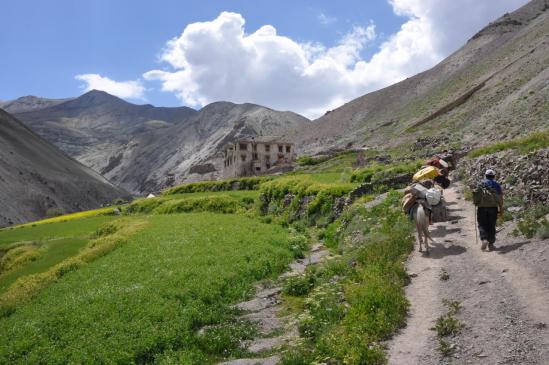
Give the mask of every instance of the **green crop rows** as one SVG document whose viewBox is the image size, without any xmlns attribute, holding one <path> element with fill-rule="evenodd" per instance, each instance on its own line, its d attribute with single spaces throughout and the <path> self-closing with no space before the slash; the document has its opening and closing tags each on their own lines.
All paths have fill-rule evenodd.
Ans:
<svg viewBox="0 0 549 365">
<path fill-rule="evenodd" d="M 159 361 L 164 358 L 175 358 L 184 363 L 200 363 L 229 354 L 237 348 L 239 337 L 246 333 L 233 323 L 229 305 L 244 298 L 251 290 L 254 281 L 281 273 L 292 258 L 287 231 L 277 225 L 267 225 L 243 216 L 206 213 L 149 216 L 147 229 L 137 232 L 127 243 L 106 256 L 64 276 L 61 280 L 41 291 L 29 304 L 21 306 L 11 315 L 0 320 L 0 363 L 137 363 Z M 226 339 L 218 346 L 211 346 L 196 334 L 203 325 L 222 324 L 220 337 Z"/>
</svg>

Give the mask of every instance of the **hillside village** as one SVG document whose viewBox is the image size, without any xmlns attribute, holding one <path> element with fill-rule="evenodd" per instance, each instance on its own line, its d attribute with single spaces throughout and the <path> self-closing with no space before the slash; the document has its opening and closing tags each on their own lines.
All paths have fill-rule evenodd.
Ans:
<svg viewBox="0 0 549 365">
<path fill-rule="evenodd" d="M 208 364 L 247 365 L 338 364 L 447 365 L 454 364 L 543 365 L 549 360 L 549 176 L 549 0 L 533 0 L 486 25 L 456 51 L 429 70 L 350 101 L 315 119 L 250 103 L 214 102 L 197 109 L 133 104 L 104 91 L 92 90 L 77 97 L 54 99 L 29 96 L 0 102 L 0 364 Z M 480 215 L 493 209 L 493 241 Z M 501 191 L 480 188 L 493 178 Z M 481 201 L 490 193 L 499 200 L 490 206 Z"/>
</svg>

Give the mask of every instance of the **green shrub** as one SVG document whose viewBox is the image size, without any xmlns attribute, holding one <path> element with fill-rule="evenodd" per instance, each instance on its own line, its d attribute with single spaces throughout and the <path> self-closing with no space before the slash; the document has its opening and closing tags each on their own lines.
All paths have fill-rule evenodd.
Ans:
<svg viewBox="0 0 549 365">
<path fill-rule="evenodd" d="M 259 177 L 247 177 L 216 181 L 205 181 L 185 184 L 171 188 L 163 192 L 163 195 L 169 195 L 186 193 L 207 192 L 227 191 L 238 190 L 258 190 L 261 184 L 272 179 L 271 177 Z"/>
<path fill-rule="evenodd" d="M 154 198 L 150 198 L 140 199 L 134 201 L 126 207 L 123 211 L 124 213 L 128 214 L 145 213 L 143 214 L 151 213 L 154 209 L 158 207 L 164 203 L 169 200 L 165 197 L 158 197 Z"/>
<path fill-rule="evenodd" d="M 239 201 L 230 197 L 218 196 L 220 197 L 201 197 L 173 200 L 168 201 L 154 209 L 153 212 L 157 214 L 170 214 L 177 213 L 200 212 L 209 211 L 207 212 L 228 213 L 235 213 L 239 207 L 243 207 Z"/>
<path fill-rule="evenodd" d="M 262 214 L 271 214 L 284 216 L 283 222 L 289 223 L 299 220 L 304 220 L 306 224 L 311 225 L 315 224 L 319 218 L 323 217 L 329 220 L 333 217 L 332 207 L 336 198 L 346 196 L 355 186 L 351 184 L 325 184 L 316 182 L 312 179 L 306 176 L 294 176 L 278 179 L 262 184 L 260 191 L 260 196 L 259 209 Z M 292 202 L 285 206 L 284 197 L 290 193 L 293 197 Z"/>
<path fill-rule="evenodd" d="M 99 226 L 94 235 L 96 238 L 113 234 L 118 231 L 121 227 L 117 224 L 112 222 L 109 222 Z"/>
<path fill-rule="evenodd" d="M 539 204 L 530 207 L 520 214 L 520 218 L 517 227 L 518 231 L 523 235 L 528 238 L 533 238 L 536 234 L 541 237 L 548 228 L 549 224 L 545 217 L 549 212 L 549 207 L 543 204 Z"/>
<path fill-rule="evenodd" d="M 524 137 L 517 138 L 510 140 L 496 143 L 483 147 L 478 148 L 473 150 L 468 153 L 468 157 L 473 158 L 510 149 L 515 150 L 522 154 L 526 154 L 537 150 L 549 147 L 549 130 L 543 130 L 545 131 L 534 132 Z"/>
<path fill-rule="evenodd" d="M 241 345 L 243 341 L 252 339 L 257 333 L 257 329 L 249 322 L 234 321 L 217 325 L 206 330 L 199 338 L 198 345 L 205 353 L 213 354 L 224 357 L 238 356 L 246 353 L 242 348 Z"/>
<path fill-rule="evenodd" d="M 137 213 L 146 214 L 170 214 L 179 213 L 202 212 L 233 213 L 250 208 L 256 202 L 253 198 L 245 196 L 238 198 L 227 195 L 211 195 L 197 196 L 182 197 L 184 198 L 166 196 L 154 198 L 138 200 L 127 206 L 124 212 L 127 214 L 133 214 Z"/>
<path fill-rule="evenodd" d="M 51 218 L 60 216 L 65 214 L 64 210 L 61 208 L 56 207 L 54 208 L 50 208 L 46 211 L 45 216 L 45 218 Z"/>
<path fill-rule="evenodd" d="M 316 281 L 315 275 L 309 275 L 306 274 L 302 275 L 290 276 L 285 282 L 281 291 L 285 294 L 293 296 L 303 296 L 309 293 L 314 286 Z"/>
<path fill-rule="evenodd" d="M 365 183 L 370 183 L 375 184 L 389 180 L 396 176 L 404 174 L 412 174 L 418 171 L 422 164 L 421 161 L 413 161 L 415 162 L 397 163 L 385 165 L 381 164 L 373 164 L 365 168 L 358 169 L 353 172 L 350 178 L 350 182 Z"/>
<path fill-rule="evenodd" d="M 309 245 L 309 241 L 307 237 L 305 235 L 299 234 L 300 235 L 296 235 L 290 236 L 289 241 L 290 249 L 292 252 L 295 258 L 301 259 L 304 258 L 304 253 L 307 249 Z"/>
<path fill-rule="evenodd" d="M 301 166 L 312 166 L 320 164 L 329 160 L 332 157 L 326 156 L 317 157 L 307 156 L 302 156 L 297 159 L 297 163 Z"/>
<path fill-rule="evenodd" d="M 294 347 L 285 352 L 282 357 L 281 362 L 282 365 L 308 365 L 313 364 L 315 359 L 313 353 L 309 350 L 303 347 Z"/>
</svg>

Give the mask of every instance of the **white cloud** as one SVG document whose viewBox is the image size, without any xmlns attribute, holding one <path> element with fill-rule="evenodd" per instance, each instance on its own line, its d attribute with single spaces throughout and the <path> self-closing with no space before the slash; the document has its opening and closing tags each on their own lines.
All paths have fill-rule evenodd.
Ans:
<svg viewBox="0 0 549 365">
<path fill-rule="evenodd" d="M 337 22 L 337 18 L 332 16 L 326 15 L 325 13 L 321 12 L 317 17 L 318 20 L 321 24 L 326 25 L 332 24 L 336 22 Z"/>
<path fill-rule="evenodd" d="M 123 98 L 134 99 L 144 99 L 145 88 L 140 81 L 115 81 L 107 77 L 104 77 L 98 74 L 82 74 L 75 76 L 75 79 L 82 81 L 85 83 L 82 87 L 85 92 L 95 89 L 104 91 L 116 96 Z"/>
<path fill-rule="evenodd" d="M 361 50 L 376 37 L 374 23 L 365 27 L 356 26 L 333 47 L 327 47 L 318 43 L 299 43 L 287 37 L 278 35 L 274 26 L 266 25 L 249 35 L 244 31 L 245 20 L 240 14 L 224 12 L 212 21 L 189 24 L 181 35 L 170 40 L 162 53 L 161 60 L 171 66 L 173 70 L 152 70 L 142 76 L 147 80 L 159 80 L 164 91 L 175 93 L 185 104 L 197 107 L 216 101 L 251 102 L 283 110 L 292 110 L 313 118 L 353 98 L 388 85 L 431 67 L 460 46 L 479 29 L 505 12 L 515 9 L 528 0 L 389 0 L 395 14 L 409 18 L 398 31 L 385 42 L 369 60 L 362 59 Z"/>
</svg>

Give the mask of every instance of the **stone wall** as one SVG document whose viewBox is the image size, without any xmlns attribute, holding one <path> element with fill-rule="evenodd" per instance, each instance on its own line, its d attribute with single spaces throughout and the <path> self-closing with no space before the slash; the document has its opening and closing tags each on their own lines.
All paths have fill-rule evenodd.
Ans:
<svg viewBox="0 0 549 365">
<path fill-rule="evenodd" d="M 464 183 L 469 186 L 483 178 L 485 170 L 489 168 L 494 169 L 497 174 L 496 179 L 502 186 L 504 190 L 504 194 L 507 198 L 511 197 L 517 199 L 521 199 L 525 205 L 549 204 L 549 148 L 547 148 L 524 155 L 512 150 L 499 152 L 494 154 L 486 155 L 473 159 L 463 159 L 459 161 L 458 176 L 463 179 Z"/>
</svg>

